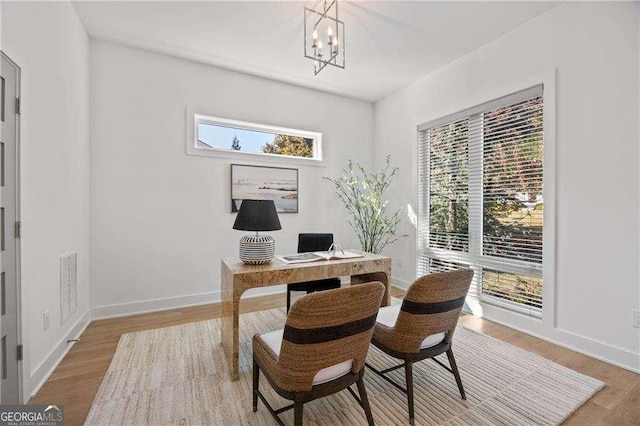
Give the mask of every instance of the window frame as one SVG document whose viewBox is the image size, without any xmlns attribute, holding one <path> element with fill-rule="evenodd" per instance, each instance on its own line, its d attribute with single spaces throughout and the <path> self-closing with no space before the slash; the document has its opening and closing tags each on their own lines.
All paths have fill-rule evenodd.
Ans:
<svg viewBox="0 0 640 426">
<path fill-rule="evenodd" d="M 422 219 L 418 213 L 418 229 L 416 243 L 416 259 L 417 275 L 423 273 L 430 256 L 443 261 L 455 262 L 470 267 L 476 272 L 468 295 L 465 309 L 477 315 L 491 318 L 495 321 L 511 324 L 528 328 L 532 327 L 556 328 L 555 302 L 556 298 L 555 271 L 555 211 L 556 207 L 555 192 L 556 157 L 555 132 L 555 78 L 556 69 L 544 73 L 524 79 L 513 84 L 507 84 L 493 96 L 483 96 L 469 108 L 461 108 L 454 112 L 417 126 L 417 171 L 418 183 L 417 188 L 418 212 L 422 211 Z M 511 98 L 535 88 L 542 85 L 543 107 L 543 136 L 544 140 L 543 153 L 543 192 L 545 200 L 543 222 L 543 247 L 542 262 L 535 275 L 531 275 L 531 264 L 527 262 L 518 263 L 510 260 L 508 269 L 498 258 L 482 254 L 482 213 L 477 215 L 479 223 L 473 224 L 470 211 L 469 224 L 469 252 L 457 251 L 428 247 L 429 219 L 429 193 L 419 193 L 429 188 L 428 174 L 429 166 L 428 162 L 429 150 L 421 148 L 421 144 L 426 143 L 425 130 L 465 118 L 471 120 L 482 112 L 494 108 L 505 99 Z M 533 315 L 528 307 L 482 293 L 482 277 L 480 272 L 482 268 L 539 277 L 543 279 L 542 310 Z M 475 188 L 472 184 L 472 166 L 469 170 L 469 205 L 473 196 L 482 198 L 482 179 Z M 469 165 L 473 162 L 471 155 L 472 149 L 470 149 Z"/>
<path fill-rule="evenodd" d="M 193 108 L 187 107 L 186 116 L 186 154 L 189 155 L 221 158 L 235 160 L 250 160 L 274 164 L 290 164 L 324 166 L 322 151 L 322 133 L 263 124 L 220 117 L 194 112 Z M 237 151 L 221 148 L 201 148 L 197 146 L 199 124 L 237 128 L 241 130 L 246 130 L 302 137 L 313 140 L 313 158 L 255 152 Z"/>
</svg>

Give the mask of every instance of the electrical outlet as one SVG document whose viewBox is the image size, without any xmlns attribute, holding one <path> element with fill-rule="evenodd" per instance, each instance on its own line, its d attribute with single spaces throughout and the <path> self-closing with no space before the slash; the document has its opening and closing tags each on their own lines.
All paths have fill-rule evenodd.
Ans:
<svg viewBox="0 0 640 426">
<path fill-rule="evenodd" d="M 632 326 L 636 328 L 640 328 L 640 310 L 634 309 L 633 312 L 633 322 Z"/>
<path fill-rule="evenodd" d="M 50 328 L 50 312 L 49 310 L 45 310 L 43 313 L 43 330 L 46 331 Z"/>
</svg>

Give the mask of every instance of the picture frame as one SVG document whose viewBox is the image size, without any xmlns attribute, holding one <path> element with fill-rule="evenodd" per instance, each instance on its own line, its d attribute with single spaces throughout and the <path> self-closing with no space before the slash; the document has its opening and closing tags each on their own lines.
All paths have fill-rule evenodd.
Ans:
<svg viewBox="0 0 640 426">
<path fill-rule="evenodd" d="M 262 166 L 239 164 L 231 164 L 231 212 L 237 214 L 243 199 L 259 200 L 266 199 L 274 201 L 278 213 L 298 213 L 299 209 L 298 196 L 298 169 L 293 168 Z"/>
</svg>

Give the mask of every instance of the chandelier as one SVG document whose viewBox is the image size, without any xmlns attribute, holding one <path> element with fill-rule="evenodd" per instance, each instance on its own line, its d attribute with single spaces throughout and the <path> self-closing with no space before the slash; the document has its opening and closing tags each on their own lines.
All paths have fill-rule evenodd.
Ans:
<svg viewBox="0 0 640 426">
<path fill-rule="evenodd" d="M 338 0 L 334 0 L 327 5 L 327 0 L 323 0 L 322 11 L 316 10 L 304 7 L 304 56 L 314 61 L 314 75 L 316 75 L 328 65 L 344 69 L 345 67 L 345 60 L 344 23 L 338 19 Z"/>
</svg>

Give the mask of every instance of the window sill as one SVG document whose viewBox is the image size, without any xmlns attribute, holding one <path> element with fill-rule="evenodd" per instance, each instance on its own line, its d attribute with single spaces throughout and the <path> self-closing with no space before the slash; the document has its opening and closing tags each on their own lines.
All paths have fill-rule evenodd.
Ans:
<svg viewBox="0 0 640 426">
<path fill-rule="evenodd" d="M 289 165 L 299 165 L 319 167 L 326 167 L 323 160 L 308 158 L 275 155 L 258 153 L 244 152 L 234 152 L 227 150 L 222 150 L 199 148 L 187 146 L 186 154 L 194 156 L 218 158 L 237 161 L 248 161 L 259 162 L 268 164 Z"/>
</svg>

